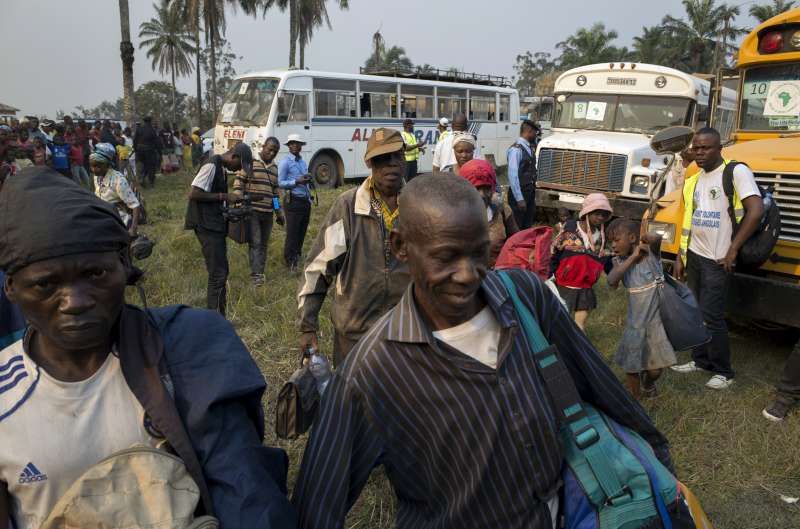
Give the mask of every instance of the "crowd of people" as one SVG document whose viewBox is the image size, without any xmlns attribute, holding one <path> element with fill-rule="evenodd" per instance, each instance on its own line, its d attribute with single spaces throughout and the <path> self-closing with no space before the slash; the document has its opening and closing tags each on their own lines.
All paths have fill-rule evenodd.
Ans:
<svg viewBox="0 0 800 529">
<path fill-rule="evenodd" d="M 680 373 L 706 369 L 711 390 L 728 389 L 734 379 L 724 315 L 725 285 L 739 249 L 755 229 L 762 212 L 753 174 L 742 164 L 734 170 L 739 229 L 723 222 L 713 229 L 695 219 L 707 212 L 727 212 L 727 200 L 715 192 L 727 164 L 715 129 L 700 129 L 684 159 L 693 158 L 700 170 L 680 183 L 688 207 L 675 277 L 686 278 L 702 310 L 712 341 L 693 349 L 691 363 L 679 365 L 661 319 L 656 288 L 663 279 L 659 237 L 642 233 L 639 222 L 617 217 L 605 194 L 589 194 L 578 212 L 560 211 L 552 242 L 548 241 L 548 282 L 525 269 L 499 272 L 493 268 L 508 239 L 536 224 L 536 123 L 522 122 L 519 139 L 509 148 L 508 189 L 504 197 L 494 167 L 482 158 L 465 114 L 440 121 L 432 173 L 418 174 L 417 160 L 426 147 L 416 141 L 409 119 L 400 130 L 379 127 L 370 135 L 364 159 L 371 176 L 334 199 L 304 260 L 303 246 L 316 195 L 298 134 L 287 137 L 288 153 L 278 160 L 280 140 L 268 137 L 256 154 L 243 142 L 223 154 L 202 156 L 196 132 L 156 129 L 147 117 L 133 135 L 107 122 L 88 130 L 87 123 L 0 128 L 3 190 L 0 194 L 0 268 L 5 286 L 0 325 L 0 437 L 14 449 L 0 451 L 0 529 L 40 527 L 75 480 L 101 460 L 132 445 L 157 446 L 166 441 L 183 462 L 198 488 L 198 512 L 218 517 L 222 527 L 340 528 L 374 468 L 383 465 L 397 498 L 397 528 L 558 527 L 567 506 L 561 490 L 563 449 L 558 440 L 565 415 L 551 404 L 516 303 L 525 305 L 585 402 L 641 436 L 665 468 L 673 471 L 668 444 L 638 400 L 657 395 L 656 382 L 668 367 Z M 227 237 L 231 214 L 245 207 L 252 285 L 262 286 L 273 221 L 286 226 L 283 260 L 289 270 L 302 269 L 298 287 L 300 351 L 319 348 L 319 316 L 330 290 L 335 374 L 323 394 L 291 498 L 286 494 L 287 458 L 283 451 L 262 445 L 264 377 L 225 317 L 228 279 Z M 189 190 L 185 227 L 196 234 L 208 273 L 207 311 L 181 307 L 140 309 L 124 303 L 124 290 L 142 275 L 130 258 L 129 243 L 136 235 L 142 208 L 131 181 L 154 185 L 159 161 L 164 174 L 181 163 L 197 170 Z M 625 373 L 624 387 L 584 332 L 603 272 L 610 288 L 626 287 L 629 301 L 624 333 L 613 359 Z M 763 413 L 781 421 L 800 394 L 794 372 L 787 371 L 776 402 Z M 94 194 L 84 190 L 88 179 L 72 169 L 73 161 L 94 176 Z M 680 516 L 683 503 L 668 504 L 671 515 Z"/>
</svg>

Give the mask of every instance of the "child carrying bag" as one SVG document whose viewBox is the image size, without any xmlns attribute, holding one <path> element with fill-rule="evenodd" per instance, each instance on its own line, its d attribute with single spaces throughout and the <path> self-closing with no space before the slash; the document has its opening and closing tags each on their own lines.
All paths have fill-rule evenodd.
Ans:
<svg viewBox="0 0 800 529">
<path fill-rule="evenodd" d="M 618 424 L 598 410 L 583 402 L 566 367 L 561 361 L 556 347 L 548 343 L 532 313 L 522 302 L 511 277 L 507 272 L 499 272 L 499 276 L 513 301 L 522 329 L 533 352 L 537 369 L 546 386 L 551 402 L 558 411 L 559 435 L 565 456 L 562 477 L 564 483 L 562 505 L 564 529 L 695 529 L 695 524 L 680 494 L 678 481 L 656 457 L 650 445 L 635 432 Z"/>
</svg>

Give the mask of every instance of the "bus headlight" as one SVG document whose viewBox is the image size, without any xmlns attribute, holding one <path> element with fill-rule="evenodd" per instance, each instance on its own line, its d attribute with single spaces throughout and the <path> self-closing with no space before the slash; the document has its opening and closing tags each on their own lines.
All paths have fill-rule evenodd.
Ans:
<svg viewBox="0 0 800 529">
<path fill-rule="evenodd" d="M 643 194 L 647 194 L 649 189 L 650 181 L 650 177 L 642 175 L 634 175 L 631 182 L 630 189 L 631 193 Z"/>
<path fill-rule="evenodd" d="M 670 223 L 654 222 L 650 222 L 648 228 L 648 232 L 654 234 L 662 236 L 662 242 L 669 244 L 674 244 L 675 240 L 675 225 Z"/>
</svg>

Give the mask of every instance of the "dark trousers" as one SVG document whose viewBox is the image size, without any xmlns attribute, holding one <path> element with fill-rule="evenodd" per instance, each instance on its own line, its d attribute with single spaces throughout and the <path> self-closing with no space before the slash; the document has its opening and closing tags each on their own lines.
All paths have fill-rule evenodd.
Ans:
<svg viewBox="0 0 800 529">
<path fill-rule="evenodd" d="M 410 182 L 413 178 L 417 176 L 418 172 L 418 160 L 412 161 L 406 161 L 406 174 L 405 176 L 406 182 Z"/>
<path fill-rule="evenodd" d="M 733 378 L 734 374 L 731 365 L 731 358 L 728 330 L 725 318 L 726 299 L 730 277 L 721 265 L 713 260 L 702 257 L 688 251 L 686 270 L 688 285 L 696 298 L 703 314 L 704 322 L 712 337 L 710 342 L 693 350 L 692 357 L 698 367 L 729 378 Z"/>
<path fill-rule="evenodd" d="M 333 346 L 334 366 L 337 367 L 343 363 L 347 355 L 359 341 L 351 339 L 337 331 L 334 331 Z"/>
<path fill-rule="evenodd" d="M 142 171 L 139 179 L 141 183 L 148 185 L 154 185 L 156 172 L 158 167 L 159 159 L 158 153 L 154 150 L 144 150 L 136 152 L 136 157 L 140 163 L 141 171 Z"/>
<path fill-rule="evenodd" d="M 250 225 L 249 257 L 249 261 L 251 272 L 251 277 L 256 277 L 263 276 L 264 272 L 267 255 L 267 248 L 273 226 L 273 212 L 253 212 L 248 221 Z"/>
<path fill-rule="evenodd" d="M 787 360 L 785 364 L 781 378 L 776 388 L 779 395 L 790 400 L 795 400 L 800 401 L 800 342 L 798 342 Z"/>
<path fill-rule="evenodd" d="M 536 213 L 535 192 L 535 184 L 522 186 L 521 190 L 526 206 L 525 210 L 520 209 L 517 204 L 516 198 L 514 197 L 513 193 L 509 188 L 508 195 L 508 203 L 512 210 L 516 223 L 520 230 L 528 229 L 533 225 Z"/>
<path fill-rule="evenodd" d="M 306 198 L 293 197 L 285 207 L 286 225 L 286 236 L 284 248 L 284 260 L 287 266 L 293 267 L 299 264 L 304 241 L 310 218 L 311 208 L 311 202 Z"/>
<path fill-rule="evenodd" d="M 228 275 L 228 268 L 226 234 L 198 228 L 194 230 L 200 243 L 208 274 L 207 295 L 207 308 L 219 311 L 224 317 L 226 308 L 226 283 Z"/>
</svg>

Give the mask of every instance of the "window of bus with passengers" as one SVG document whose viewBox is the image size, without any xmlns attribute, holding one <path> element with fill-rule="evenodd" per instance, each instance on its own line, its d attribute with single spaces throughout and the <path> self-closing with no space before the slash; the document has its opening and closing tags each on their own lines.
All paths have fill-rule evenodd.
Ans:
<svg viewBox="0 0 800 529">
<path fill-rule="evenodd" d="M 246 78 L 234 82 L 229 92 L 226 102 L 221 111 L 220 122 L 236 125 L 262 126 L 266 124 L 275 96 L 279 81 L 278 79 L 260 79 Z"/>
<path fill-rule="evenodd" d="M 746 131 L 795 131 L 800 130 L 800 114 L 795 103 L 786 99 L 795 96 L 797 83 L 800 82 L 800 63 L 779 65 L 771 65 L 749 68 L 743 73 L 744 77 L 741 98 L 740 129 Z M 770 92 L 775 93 L 773 99 L 777 98 L 781 104 L 786 100 L 786 107 L 791 109 L 785 112 L 772 106 L 765 109 Z M 781 96 L 780 89 L 782 82 L 787 85 L 786 95 Z"/>
<path fill-rule="evenodd" d="M 691 119 L 692 101 L 688 99 L 668 97 L 635 95 L 563 94 L 558 97 L 558 103 L 554 127 L 561 128 L 651 134 L 671 126 L 689 124 Z"/>
</svg>

